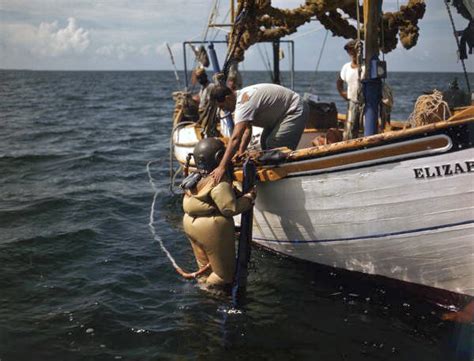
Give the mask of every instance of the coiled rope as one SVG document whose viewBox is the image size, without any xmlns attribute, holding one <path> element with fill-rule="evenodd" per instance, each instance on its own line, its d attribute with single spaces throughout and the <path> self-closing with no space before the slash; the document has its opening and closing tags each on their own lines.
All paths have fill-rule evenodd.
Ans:
<svg viewBox="0 0 474 361">
<path fill-rule="evenodd" d="M 412 127 L 415 127 L 423 125 L 429 124 L 448 119 L 451 115 L 448 104 L 443 100 L 443 96 L 441 92 L 436 90 L 431 94 L 427 95 L 423 95 L 418 98 L 415 104 L 414 110 L 409 117 L 408 121 Z"/>
</svg>

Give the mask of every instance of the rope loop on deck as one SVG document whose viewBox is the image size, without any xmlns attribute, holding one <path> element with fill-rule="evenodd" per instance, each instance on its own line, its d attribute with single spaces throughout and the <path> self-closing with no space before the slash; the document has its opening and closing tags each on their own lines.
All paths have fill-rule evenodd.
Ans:
<svg viewBox="0 0 474 361">
<path fill-rule="evenodd" d="M 414 110 L 409 117 L 408 120 L 411 126 L 411 127 L 415 127 L 433 123 L 446 120 L 451 116 L 451 113 L 447 102 L 443 100 L 443 95 L 439 90 L 434 90 L 432 94 L 424 95 L 420 96 L 416 101 Z"/>
</svg>

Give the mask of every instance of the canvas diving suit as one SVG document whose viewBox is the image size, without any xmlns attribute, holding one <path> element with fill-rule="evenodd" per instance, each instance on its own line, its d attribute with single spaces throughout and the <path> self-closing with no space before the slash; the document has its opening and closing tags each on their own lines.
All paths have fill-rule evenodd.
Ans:
<svg viewBox="0 0 474 361">
<path fill-rule="evenodd" d="M 209 263 L 212 269 L 199 280 L 212 285 L 223 285 L 232 283 L 235 267 L 235 228 L 233 216 L 251 209 L 255 196 L 249 193 L 237 198 L 236 193 L 229 179 L 225 177 L 219 184 L 214 185 L 212 177 L 207 176 L 201 179 L 195 187 L 185 190 L 185 195 L 183 201 L 184 216 L 183 221 L 184 230 L 191 243 L 199 269 Z"/>
</svg>

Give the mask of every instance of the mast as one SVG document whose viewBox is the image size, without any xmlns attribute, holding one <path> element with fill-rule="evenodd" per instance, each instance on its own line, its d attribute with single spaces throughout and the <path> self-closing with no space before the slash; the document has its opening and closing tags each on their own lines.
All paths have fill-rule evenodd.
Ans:
<svg viewBox="0 0 474 361">
<path fill-rule="evenodd" d="M 381 20 L 382 6 L 382 0 L 364 0 L 364 32 L 365 54 L 365 74 L 362 82 L 365 101 L 364 116 L 365 114 L 364 127 L 364 136 L 372 135 L 377 133 L 377 127 L 379 112 L 379 105 L 381 101 L 382 91 L 382 86 L 381 79 L 378 73 L 379 61 L 379 25 Z"/>
</svg>

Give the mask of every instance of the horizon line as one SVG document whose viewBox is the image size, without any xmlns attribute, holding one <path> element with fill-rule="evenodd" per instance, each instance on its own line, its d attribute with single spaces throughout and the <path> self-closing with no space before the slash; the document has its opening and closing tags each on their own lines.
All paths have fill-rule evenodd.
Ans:
<svg viewBox="0 0 474 361">
<path fill-rule="evenodd" d="M 39 69 L 17 68 L 0 68 L 0 71 L 19 71 L 42 72 L 174 72 L 174 69 Z M 449 73 L 465 73 L 461 70 L 457 71 L 449 70 L 393 70 L 388 72 L 389 73 Z M 263 69 L 259 70 L 255 69 L 248 69 L 244 70 L 240 70 L 240 72 L 268 72 L 268 70 Z M 300 69 L 298 70 L 294 70 L 295 73 L 300 72 L 315 72 L 314 70 L 306 69 Z M 340 68 L 335 70 L 318 70 L 317 72 L 321 73 L 328 72 L 339 72 Z M 289 73 L 289 70 L 281 70 L 280 73 Z M 184 68 L 177 71 L 184 73 Z M 466 73 L 474 75 L 474 72 L 468 72 Z M 188 69 L 188 73 L 189 72 L 193 71 Z M 212 70 L 207 70 L 212 72 Z"/>
</svg>

